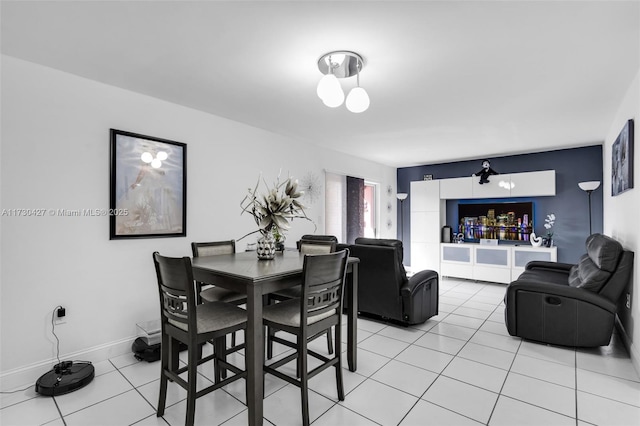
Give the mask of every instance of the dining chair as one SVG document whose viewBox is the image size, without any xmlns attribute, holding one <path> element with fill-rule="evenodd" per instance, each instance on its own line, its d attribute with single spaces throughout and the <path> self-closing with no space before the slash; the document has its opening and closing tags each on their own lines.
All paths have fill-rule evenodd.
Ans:
<svg viewBox="0 0 640 426">
<path fill-rule="evenodd" d="M 173 381 L 187 391 L 186 425 L 193 425 L 195 416 L 195 407 L 196 399 L 239 379 L 247 377 L 247 372 L 226 361 L 226 354 L 234 350 L 226 350 L 226 335 L 239 330 L 246 330 L 247 312 L 234 305 L 222 301 L 198 304 L 190 257 L 175 258 L 162 256 L 157 252 L 153 252 L 153 258 L 157 277 L 160 301 L 161 317 L 161 371 L 159 399 L 157 409 L 157 417 L 164 415 L 166 401 L 168 381 Z M 196 391 L 197 366 L 212 360 L 214 364 L 214 384 Z M 213 340 L 216 351 L 210 356 L 202 357 L 200 350 L 202 343 Z M 179 353 L 181 344 L 187 346 L 187 365 L 179 368 Z M 222 370 L 236 373 L 222 380 Z M 187 371 L 186 381 L 181 375 Z"/>
<path fill-rule="evenodd" d="M 266 306 L 263 311 L 263 323 L 270 328 L 286 332 L 296 336 L 296 341 L 292 342 L 277 336 L 272 337 L 274 341 L 295 349 L 294 353 L 264 367 L 264 371 L 295 385 L 301 389 L 303 426 L 309 425 L 308 381 L 315 376 L 329 367 L 335 367 L 338 398 L 341 402 L 345 398 L 343 385 L 341 359 L 341 341 L 343 293 L 348 255 L 348 249 L 337 252 L 304 256 L 302 292 L 301 297 Z M 333 356 L 329 358 L 308 348 L 308 344 L 313 337 L 321 334 L 335 326 L 335 350 Z M 295 378 L 277 369 L 295 359 L 297 362 L 297 373 Z M 308 372 L 308 355 L 318 359 L 323 363 Z"/>
<path fill-rule="evenodd" d="M 197 283 L 198 297 L 207 302 L 217 301 L 230 302 L 240 305 L 246 303 L 246 295 L 213 285 L 204 285 L 201 283 Z M 225 241 L 203 242 L 192 242 L 191 244 L 193 257 L 231 254 L 235 254 L 235 240 L 229 240 Z"/>
<path fill-rule="evenodd" d="M 237 292 L 213 285 L 205 284 L 198 282 L 196 284 L 198 299 L 204 302 L 213 302 L 217 301 L 226 302 L 238 305 L 246 304 L 246 295 L 242 293 Z M 224 240 L 226 241 L 203 242 L 192 242 L 191 244 L 193 257 L 229 254 L 235 253 L 235 240 Z M 234 332 L 231 337 L 231 347 L 236 346 L 236 336 Z"/>
<path fill-rule="evenodd" d="M 336 237 L 328 236 L 332 238 L 324 240 L 318 239 L 302 239 L 297 242 L 298 251 L 302 254 L 323 254 L 335 252 L 337 241 Z M 302 293 L 302 285 L 298 285 L 268 294 L 268 304 L 285 301 L 292 299 L 301 297 Z M 272 337 L 276 332 L 270 328 L 267 328 L 267 358 L 270 359 L 273 357 L 273 341 Z M 332 354 L 334 350 L 332 340 L 332 335 L 331 328 L 319 334 L 326 334 L 327 340 L 327 349 L 329 354 Z"/>
</svg>

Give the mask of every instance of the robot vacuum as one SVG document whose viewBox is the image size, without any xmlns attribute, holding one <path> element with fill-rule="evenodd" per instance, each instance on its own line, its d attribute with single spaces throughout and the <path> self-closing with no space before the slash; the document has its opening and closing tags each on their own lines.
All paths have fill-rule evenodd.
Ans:
<svg viewBox="0 0 640 426">
<path fill-rule="evenodd" d="M 66 394 L 82 388 L 88 384 L 93 380 L 95 373 L 94 366 L 89 362 L 80 362 L 64 361 L 55 365 L 53 369 L 43 375 L 37 380 L 35 389 L 37 393 L 47 396 L 56 396 Z"/>
</svg>

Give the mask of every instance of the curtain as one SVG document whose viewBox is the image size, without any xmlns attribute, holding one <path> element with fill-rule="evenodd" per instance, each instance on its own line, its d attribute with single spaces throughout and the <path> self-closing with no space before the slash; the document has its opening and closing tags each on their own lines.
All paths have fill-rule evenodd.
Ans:
<svg viewBox="0 0 640 426">
<path fill-rule="evenodd" d="M 347 198 L 346 201 L 346 216 L 347 222 L 346 224 L 347 244 L 353 244 L 356 238 L 364 236 L 364 179 L 347 176 L 346 181 Z"/>
<path fill-rule="evenodd" d="M 357 237 L 364 236 L 364 179 L 356 178 L 338 174 L 326 172 L 325 177 L 325 233 L 328 235 L 335 235 L 340 242 L 352 244 Z"/>
</svg>

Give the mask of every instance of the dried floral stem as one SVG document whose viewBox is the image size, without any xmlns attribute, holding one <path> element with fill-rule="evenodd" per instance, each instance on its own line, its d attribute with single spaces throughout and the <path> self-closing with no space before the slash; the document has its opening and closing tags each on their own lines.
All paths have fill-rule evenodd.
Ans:
<svg viewBox="0 0 640 426">
<path fill-rule="evenodd" d="M 238 241 L 253 233 L 260 232 L 263 234 L 274 231 L 283 234 L 290 226 L 290 221 L 296 218 L 305 219 L 314 223 L 306 214 L 304 205 L 297 200 L 304 194 L 304 191 L 298 191 L 298 181 L 289 176 L 286 180 L 280 182 L 281 170 L 278 175 L 277 179 L 272 188 L 271 188 L 260 174 L 254 189 L 249 188 L 248 193 L 243 199 L 240 204 L 242 210 L 240 214 L 250 213 L 253 217 L 259 229 L 251 232 L 242 237 Z M 268 190 L 265 195 L 257 195 L 261 179 Z"/>
</svg>

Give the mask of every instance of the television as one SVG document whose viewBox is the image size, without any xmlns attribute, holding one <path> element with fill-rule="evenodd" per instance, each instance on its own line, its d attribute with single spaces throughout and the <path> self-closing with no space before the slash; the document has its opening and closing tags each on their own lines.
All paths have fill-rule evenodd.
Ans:
<svg viewBox="0 0 640 426">
<path fill-rule="evenodd" d="M 505 241 L 529 241 L 530 235 L 533 231 L 533 202 L 507 202 L 477 203 L 458 203 L 458 233 L 462 233 L 464 241 L 471 242 L 477 242 L 481 239 L 495 239 Z"/>
</svg>

